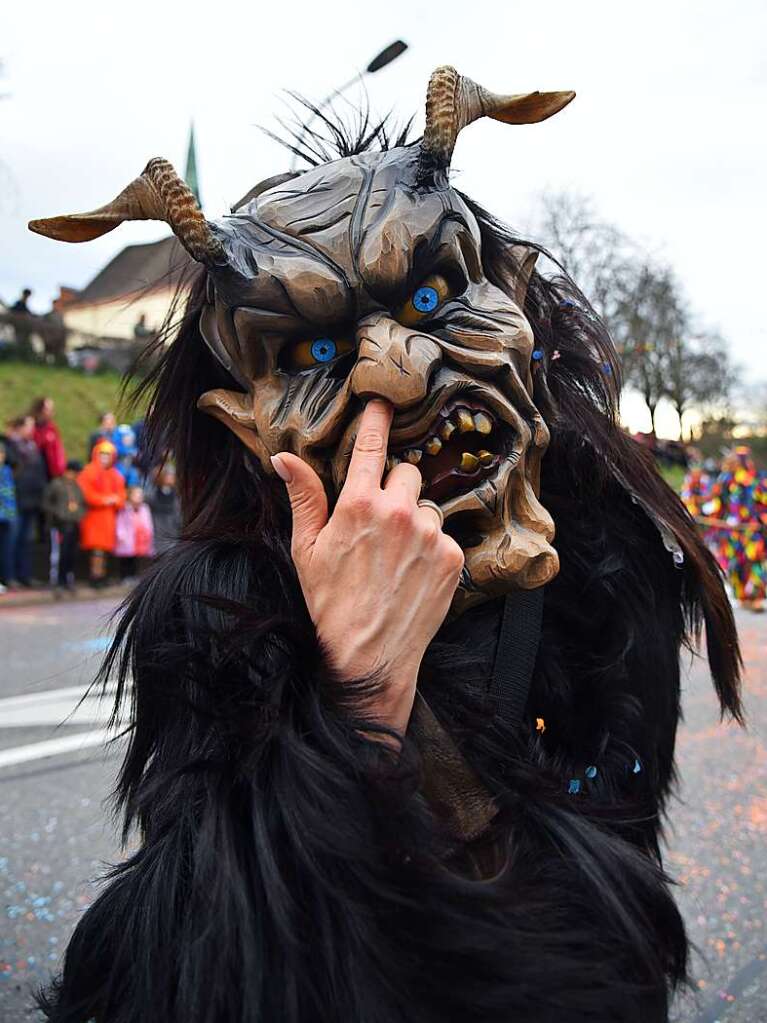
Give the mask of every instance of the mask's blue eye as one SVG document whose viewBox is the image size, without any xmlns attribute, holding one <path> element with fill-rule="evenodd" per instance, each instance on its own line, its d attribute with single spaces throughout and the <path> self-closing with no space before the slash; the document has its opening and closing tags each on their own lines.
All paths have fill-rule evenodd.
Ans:
<svg viewBox="0 0 767 1023">
<path fill-rule="evenodd" d="M 394 311 L 393 315 L 402 325 L 414 327 L 425 320 L 429 319 L 451 296 L 450 286 L 445 278 L 438 274 L 432 274 L 423 280 L 404 304 Z"/>
<path fill-rule="evenodd" d="M 318 338 L 313 341 L 310 348 L 311 354 L 316 362 L 327 362 L 335 358 L 337 351 L 336 342 L 329 338 Z"/>
<path fill-rule="evenodd" d="M 329 337 L 309 338 L 304 339 L 287 346 L 281 357 L 282 364 L 289 370 L 298 371 L 316 369 L 320 365 L 328 364 L 340 357 L 353 351 L 355 346 L 353 340 L 343 334 L 339 334 L 334 338 Z"/>
<path fill-rule="evenodd" d="M 440 298 L 436 288 L 429 286 L 421 286 L 414 293 L 412 299 L 412 304 L 417 311 L 422 314 L 433 312 L 440 305 Z"/>
</svg>

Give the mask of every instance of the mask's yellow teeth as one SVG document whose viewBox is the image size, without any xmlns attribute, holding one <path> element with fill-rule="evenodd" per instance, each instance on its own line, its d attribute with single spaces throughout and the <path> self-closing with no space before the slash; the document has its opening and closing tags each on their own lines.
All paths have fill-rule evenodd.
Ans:
<svg viewBox="0 0 767 1023">
<path fill-rule="evenodd" d="M 457 412 L 456 417 L 460 433 L 466 433 L 474 430 L 475 426 L 472 414 L 467 409 L 459 409 Z"/>
<path fill-rule="evenodd" d="M 489 416 L 484 413 L 480 412 L 473 415 L 473 428 L 482 435 L 490 435 L 493 426 L 492 421 Z"/>
<path fill-rule="evenodd" d="M 492 473 L 501 458 L 498 451 L 490 450 L 490 435 L 496 431 L 497 425 L 489 412 L 473 409 L 463 405 L 456 405 L 442 411 L 440 425 L 433 427 L 435 432 L 418 442 L 419 446 L 399 449 L 387 457 L 387 471 L 391 470 L 402 462 L 417 465 L 422 475 L 422 490 L 438 501 L 461 485 L 461 478 L 477 478 L 481 472 Z"/>
</svg>

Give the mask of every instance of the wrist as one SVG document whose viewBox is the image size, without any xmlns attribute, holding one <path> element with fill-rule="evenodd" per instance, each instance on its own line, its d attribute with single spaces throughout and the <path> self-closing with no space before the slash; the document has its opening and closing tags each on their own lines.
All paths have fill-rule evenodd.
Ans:
<svg viewBox="0 0 767 1023">
<path fill-rule="evenodd" d="M 414 703 L 417 678 L 417 674 L 405 675 L 398 673 L 395 678 L 391 678 L 386 682 L 380 697 L 371 708 L 371 717 L 387 727 L 391 728 L 403 735 L 407 730 Z"/>
<path fill-rule="evenodd" d="M 395 668 L 381 664 L 367 663 L 356 657 L 347 657 L 340 659 L 330 656 L 328 660 L 334 672 L 342 683 L 352 684 L 369 678 L 373 686 L 372 692 L 360 710 L 362 715 L 402 734 L 406 731 L 414 703 L 418 670 L 399 666 Z"/>
</svg>

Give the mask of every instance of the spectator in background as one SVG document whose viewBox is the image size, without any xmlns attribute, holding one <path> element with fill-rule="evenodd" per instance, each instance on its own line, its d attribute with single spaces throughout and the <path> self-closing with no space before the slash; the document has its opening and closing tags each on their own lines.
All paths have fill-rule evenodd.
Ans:
<svg viewBox="0 0 767 1023">
<path fill-rule="evenodd" d="M 87 511 L 80 524 L 80 535 L 81 547 L 89 553 L 91 583 L 95 588 L 105 584 L 107 575 L 107 560 L 109 553 L 114 552 L 116 537 L 116 515 L 125 502 L 125 485 L 123 477 L 114 466 L 117 452 L 115 446 L 109 441 L 101 440 L 94 446 L 91 460 L 76 478 L 85 500 Z"/>
<path fill-rule="evenodd" d="M 28 307 L 28 301 L 32 294 L 31 288 L 26 287 L 22 290 L 20 298 L 11 306 L 11 312 L 30 314 L 30 311 Z"/>
<path fill-rule="evenodd" d="M 50 560 L 50 581 L 56 595 L 60 594 L 63 590 L 74 591 L 74 577 L 76 557 L 79 546 L 79 524 L 86 512 L 85 500 L 77 481 L 77 476 L 83 470 L 80 461 L 71 460 L 67 463 L 64 474 L 49 482 L 43 496 L 43 509 L 46 515 L 51 537 Z"/>
<path fill-rule="evenodd" d="M 43 494 L 47 481 L 46 466 L 34 439 L 35 423 L 31 414 L 14 419 L 8 426 L 8 437 L 13 445 L 16 462 L 14 473 L 18 515 L 13 554 L 13 578 L 22 586 L 32 586 L 31 571 L 31 552 L 35 523 L 39 521 Z"/>
<path fill-rule="evenodd" d="M 137 452 L 137 444 L 135 432 L 129 424 L 120 424 L 114 430 L 112 440 L 117 450 L 117 461 L 115 466 L 125 479 L 126 487 L 141 486 L 143 482 L 143 477 L 135 463 Z"/>
<path fill-rule="evenodd" d="M 63 474 L 66 467 L 66 459 L 64 447 L 58 427 L 53 420 L 55 408 L 53 399 L 49 397 L 41 397 L 34 401 L 30 410 L 35 422 L 34 439 L 45 460 L 48 479 L 52 479 Z"/>
<path fill-rule="evenodd" d="M 701 465 L 696 465 L 688 469 L 683 481 L 681 492 L 681 498 L 690 515 L 697 520 L 703 516 L 702 506 L 709 498 L 713 484 L 713 480 L 707 471 Z"/>
<path fill-rule="evenodd" d="M 40 332 L 43 342 L 46 356 L 53 359 L 56 364 L 66 365 L 66 355 L 67 329 L 62 315 L 57 309 L 53 308 L 43 316 L 40 326 Z"/>
<path fill-rule="evenodd" d="M 12 470 L 7 461 L 7 448 L 4 442 L 0 440 L 0 593 L 5 593 L 13 574 L 13 551 L 17 520 L 16 489 Z"/>
<path fill-rule="evenodd" d="M 15 314 L 14 327 L 15 340 L 20 355 L 25 359 L 35 358 L 35 351 L 31 339 L 32 333 L 31 326 L 33 315 L 28 306 L 28 301 L 32 294 L 31 288 L 24 288 L 19 299 L 11 307 L 11 312 Z"/>
<path fill-rule="evenodd" d="M 176 487 L 176 475 L 174 466 L 167 464 L 158 470 L 154 483 L 147 487 L 146 499 L 151 511 L 154 524 L 154 538 L 156 554 L 160 554 L 175 542 L 179 535 L 181 522 L 179 500 Z"/>
<path fill-rule="evenodd" d="M 6 421 L 6 433 L 0 433 L 0 443 L 4 444 L 6 452 L 6 463 L 15 471 L 19 458 L 17 448 L 12 437 L 14 431 L 13 424 L 13 419 Z"/>
<path fill-rule="evenodd" d="M 708 525 L 714 527 L 709 535 L 712 551 L 741 607 L 754 612 L 762 612 L 767 594 L 767 476 L 757 469 L 748 446 L 736 446 L 722 461 L 721 471 L 711 488 L 709 499 L 701 506 Z"/>
<path fill-rule="evenodd" d="M 154 555 L 154 531 L 151 511 L 145 502 L 142 488 L 138 486 L 131 486 L 128 491 L 127 502 L 117 515 L 115 555 L 119 558 L 121 579 L 127 582 L 135 579 L 141 571 L 143 560 Z"/>
<path fill-rule="evenodd" d="M 152 336 L 153 331 L 148 328 L 146 324 L 146 317 L 144 313 L 141 313 L 134 326 L 133 332 L 134 334 L 134 339 L 141 342 Z"/>
<path fill-rule="evenodd" d="M 113 435 L 117 424 L 115 414 L 110 411 L 105 411 L 100 416 L 98 429 L 91 434 L 89 440 L 87 450 L 90 452 L 100 440 L 105 440 L 114 443 Z"/>
<path fill-rule="evenodd" d="M 144 440 L 144 422 L 142 418 L 135 421 L 131 426 L 135 436 L 136 444 L 136 454 L 134 460 L 134 464 L 141 474 L 142 480 L 146 480 L 151 468 L 149 454 L 145 449 Z"/>
</svg>

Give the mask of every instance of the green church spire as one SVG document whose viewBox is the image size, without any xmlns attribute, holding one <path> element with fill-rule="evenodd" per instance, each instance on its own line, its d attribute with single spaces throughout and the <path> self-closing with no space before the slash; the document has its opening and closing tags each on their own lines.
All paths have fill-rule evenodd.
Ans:
<svg viewBox="0 0 767 1023">
<path fill-rule="evenodd" d="M 185 181 L 188 186 L 195 196 L 199 205 L 202 206 L 197 173 L 194 125 L 191 121 L 190 129 L 185 174 Z"/>
</svg>

